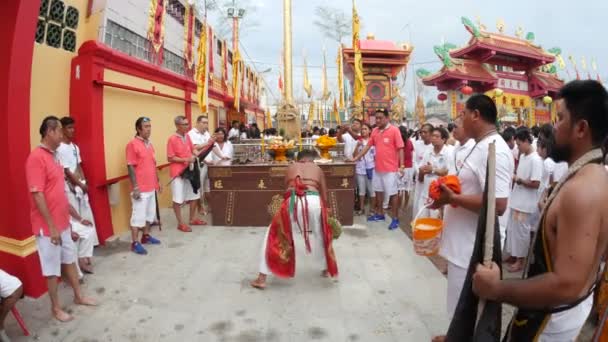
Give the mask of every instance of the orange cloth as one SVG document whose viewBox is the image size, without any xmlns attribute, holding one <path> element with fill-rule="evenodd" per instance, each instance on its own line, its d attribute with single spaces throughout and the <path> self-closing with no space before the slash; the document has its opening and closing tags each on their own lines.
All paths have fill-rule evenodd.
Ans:
<svg viewBox="0 0 608 342">
<path fill-rule="evenodd" d="M 429 189 L 429 197 L 434 200 L 438 200 L 440 197 L 442 189 L 439 185 L 444 184 L 456 194 L 461 194 L 461 187 L 458 176 L 452 175 L 448 175 L 439 178 L 431 182 Z"/>
</svg>

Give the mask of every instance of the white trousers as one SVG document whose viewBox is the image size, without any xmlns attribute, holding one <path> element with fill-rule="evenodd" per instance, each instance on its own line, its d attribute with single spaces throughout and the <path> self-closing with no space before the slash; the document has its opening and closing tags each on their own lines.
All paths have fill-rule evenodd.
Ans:
<svg viewBox="0 0 608 342">
<path fill-rule="evenodd" d="M 413 215 L 416 215 L 420 209 L 424 206 L 424 188 L 424 184 L 423 182 L 419 182 L 417 178 L 417 172 L 416 175 L 415 184 L 414 188 L 415 190 L 413 198 Z M 427 190 L 426 188 L 427 192 L 428 194 L 428 188 Z"/>
<path fill-rule="evenodd" d="M 447 311 L 449 319 L 451 320 L 454 314 L 466 277 L 468 269 L 462 268 L 448 261 L 447 286 Z"/>
<path fill-rule="evenodd" d="M 529 213 L 524 213 L 512 208 L 511 209 L 507 229 L 507 233 L 505 251 L 511 256 L 519 258 L 524 258 L 528 256 L 528 252 L 530 247 L 532 227 L 532 215 Z"/>
<path fill-rule="evenodd" d="M 506 233 L 509 220 L 510 216 L 510 209 L 507 205 L 507 207 L 503 215 L 498 217 L 499 223 L 500 238 L 501 244 L 501 251 L 504 251 L 506 240 Z"/>
<path fill-rule="evenodd" d="M 539 342 L 567 342 L 576 341 L 578 336 L 590 313 L 593 305 L 593 296 L 589 296 L 588 298 L 576 306 L 566 311 L 558 313 L 552 315 L 548 323 L 539 338 Z"/>
<path fill-rule="evenodd" d="M 321 222 L 321 204 L 320 197 L 315 195 L 307 195 L 306 198 L 308 202 L 308 212 L 309 228 L 312 232 L 312 236 L 310 238 L 314 264 L 321 270 L 326 270 L 327 268 Z M 267 275 L 272 273 L 267 264 L 266 255 L 267 242 L 270 230 L 270 226 L 266 231 L 262 245 L 259 266 L 259 272 Z M 292 231 L 294 235 L 294 245 L 300 245 L 295 247 L 296 251 L 300 248 L 305 248 L 303 239 L 296 238 L 295 234 L 299 234 L 299 228 L 292 215 L 291 220 Z M 303 228 L 303 220 L 304 208 L 298 203 L 298 220 Z"/>
<path fill-rule="evenodd" d="M 70 217 L 70 221 L 73 231 L 77 233 L 80 237 L 79 241 L 76 242 L 79 258 L 81 254 L 88 255 L 85 257 L 91 257 L 93 252 L 93 247 L 99 244 L 96 229 L 94 223 L 94 219 L 87 194 L 83 194 L 80 188 L 76 188 L 76 194 L 70 191 L 66 192 L 70 204 L 79 214 L 82 218 L 91 222 L 94 226 L 84 226 Z M 81 245 L 84 250 L 81 252 Z"/>
</svg>

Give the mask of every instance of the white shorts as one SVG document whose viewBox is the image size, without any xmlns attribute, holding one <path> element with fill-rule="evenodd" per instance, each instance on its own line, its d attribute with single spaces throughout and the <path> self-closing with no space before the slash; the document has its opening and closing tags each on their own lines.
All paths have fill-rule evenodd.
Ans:
<svg viewBox="0 0 608 342">
<path fill-rule="evenodd" d="M 375 172 L 373 177 L 373 181 L 372 181 L 375 192 L 383 192 L 385 197 L 390 196 L 396 195 L 398 192 L 398 172 L 389 172 L 385 173 L 383 172 Z"/>
<path fill-rule="evenodd" d="M 142 228 L 146 226 L 146 223 L 152 223 L 156 218 L 156 203 L 155 190 L 154 191 L 141 193 L 140 200 L 135 200 L 131 195 L 132 209 L 132 213 L 130 223 L 131 227 Z"/>
<path fill-rule="evenodd" d="M 173 202 L 179 204 L 186 202 L 197 200 L 200 198 L 200 191 L 196 195 L 194 192 L 190 181 L 181 177 L 177 177 L 171 182 L 172 198 Z"/>
<path fill-rule="evenodd" d="M 201 188 L 203 192 L 208 193 L 210 192 L 210 185 L 208 177 L 208 167 L 205 163 L 204 165 L 200 167 L 200 176 Z"/>
<path fill-rule="evenodd" d="M 412 168 L 405 168 L 403 176 L 402 177 L 399 173 L 398 176 L 398 190 L 401 191 L 410 191 L 413 189 L 413 185 L 414 169 Z"/>
<path fill-rule="evenodd" d="M 0 298 L 6 298 L 13 294 L 18 288 L 22 286 L 21 281 L 17 278 L 11 275 L 0 269 Z"/>
<path fill-rule="evenodd" d="M 49 236 L 42 236 L 40 235 L 36 237 L 36 242 L 42 270 L 42 274 L 46 277 L 54 276 L 61 277 L 61 264 L 71 264 L 76 262 L 76 248 L 74 243 L 71 238 L 71 231 L 68 227 L 60 235 L 61 241 L 61 245 L 53 245 Z"/>
<path fill-rule="evenodd" d="M 357 183 L 357 187 L 359 194 L 359 196 L 365 196 L 366 194 L 371 198 L 375 197 L 375 192 L 372 185 L 372 180 L 371 180 L 366 176 L 368 175 L 361 175 L 357 174 L 356 177 Z"/>
</svg>

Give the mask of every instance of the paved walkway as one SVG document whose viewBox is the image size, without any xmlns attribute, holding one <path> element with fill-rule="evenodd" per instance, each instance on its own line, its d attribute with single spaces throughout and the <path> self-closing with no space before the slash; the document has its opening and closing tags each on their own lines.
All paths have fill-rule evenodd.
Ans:
<svg viewBox="0 0 608 342">
<path fill-rule="evenodd" d="M 263 228 L 198 227 L 188 234 L 176 231 L 174 220 L 169 211 L 163 211 L 164 231 L 153 233 L 163 241 L 162 246 L 151 246 L 147 257 L 131 254 L 127 235 L 112 245 L 97 249 L 96 273 L 86 278 L 85 291 L 102 302 L 98 308 L 77 307 L 71 304 L 71 291 L 63 284 L 59 292 L 67 308 L 77 317 L 73 322 L 59 323 L 50 318 L 48 297 L 21 300 L 18 306 L 33 335 L 32 340 L 47 341 L 227 341 L 429 341 L 432 336 L 444 332 L 448 325 L 445 313 L 445 279 L 429 260 L 414 254 L 411 242 L 402 231 L 388 231 L 385 224 L 365 225 L 361 218 L 334 243 L 340 271 L 339 281 L 321 278 L 318 270 L 313 268 L 311 259 L 304 254 L 302 240 L 298 239 L 297 277 L 291 280 L 271 278 L 265 292 L 249 288 L 248 281 L 256 276 Z M 10 314 L 5 328 L 15 341 L 26 341 Z"/>
</svg>

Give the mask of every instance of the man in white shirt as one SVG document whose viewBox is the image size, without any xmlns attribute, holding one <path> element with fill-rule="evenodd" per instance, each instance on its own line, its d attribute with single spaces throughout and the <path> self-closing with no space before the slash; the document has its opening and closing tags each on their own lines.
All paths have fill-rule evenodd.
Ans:
<svg viewBox="0 0 608 342">
<path fill-rule="evenodd" d="M 209 123 L 207 115 L 200 115 L 197 119 L 196 124 L 188 133 L 189 136 L 195 148 L 204 149 L 215 142 L 208 130 Z M 209 204 L 209 199 L 210 189 L 208 177 L 208 166 L 206 166 L 212 162 L 212 157 L 210 152 L 199 164 L 200 168 L 201 190 L 205 196 L 201 196 L 201 200 L 207 201 Z M 207 211 L 203 203 L 200 203 L 200 211 L 202 215 L 205 215 Z M 213 153 L 220 153 L 215 147 Z"/>
<path fill-rule="evenodd" d="M 354 119 L 351 125 L 343 124 L 337 134 L 337 138 L 339 142 L 344 143 L 344 156 L 348 159 L 352 159 L 354 153 L 357 146 L 357 140 L 360 134 L 362 123 L 360 119 Z"/>
<path fill-rule="evenodd" d="M 88 221 L 86 225 L 77 221 L 71 217 L 70 222 L 72 229 L 72 238 L 75 242 L 78 256 L 78 262 L 77 264 L 80 277 L 82 278 L 82 272 L 89 273 L 93 273 L 92 260 L 94 246 L 99 244 L 96 230 L 94 224 L 94 217 L 89 203 L 87 183 L 81 165 L 81 156 L 79 147 L 73 142 L 75 131 L 75 120 L 70 117 L 63 117 L 60 121 L 62 125 L 63 133 L 63 140 L 57 150 L 58 158 L 64 170 L 66 180 L 65 185 L 65 190 L 70 204 L 84 220 Z"/>
<path fill-rule="evenodd" d="M 231 125 L 231 129 L 229 130 L 227 140 L 232 141 L 236 141 L 239 139 L 240 135 L 240 129 L 239 131 L 240 122 L 236 120 L 233 120 Z"/>
<path fill-rule="evenodd" d="M 450 166 L 449 174 L 454 175 L 458 175 L 464 164 L 465 159 L 471 151 L 472 147 L 475 145 L 475 141 L 467 136 L 462 125 L 462 118 L 460 115 L 453 123 L 454 128 L 452 133 L 453 137 L 456 141 L 454 149 L 454 152 L 452 156 L 454 160 L 449 164 Z"/>
<path fill-rule="evenodd" d="M 419 210 L 420 197 L 423 192 L 424 188 L 423 182 L 418 181 L 418 170 L 422 165 L 423 159 L 425 155 L 428 151 L 432 149 L 431 138 L 431 133 L 433 126 L 429 123 L 424 123 L 419 132 L 420 136 L 419 140 L 415 141 L 414 146 L 414 155 L 413 166 L 415 175 L 414 176 L 415 187 L 414 190 L 413 215 L 417 214 Z"/>
<path fill-rule="evenodd" d="M 440 253 L 448 262 L 447 312 L 450 318 L 453 314 L 462 289 L 473 250 L 479 213 L 483 205 L 483 192 L 485 184 L 488 151 L 490 143 L 494 142 L 496 147 L 496 213 L 501 216 L 505 211 L 510 190 L 514 165 L 510 149 L 502 138 L 496 131 L 497 109 L 492 99 L 485 95 L 477 94 L 469 98 L 461 115 L 462 124 L 465 136 L 473 138 L 475 143 L 459 164 L 457 160 L 455 167 L 458 171 L 458 175 L 461 185 L 461 194 L 456 194 L 442 184 L 440 198 L 434 202 L 432 208 L 439 208 L 443 206 L 447 212 L 446 226 L 444 228 L 441 242 Z M 441 336 L 433 339 L 435 341 L 443 341 L 445 337 Z"/>
<path fill-rule="evenodd" d="M 515 262 L 507 266 L 507 270 L 511 272 L 517 272 L 523 270 L 525 257 L 527 257 L 534 224 L 534 212 L 538 210 L 538 191 L 541 181 L 544 167 L 542 159 L 533 149 L 532 143 L 533 139 L 530 131 L 527 128 L 518 130 L 515 137 L 518 148 L 521 153 L 516 174 L 514 178 L 515 185 L 509 203 L 511 214 L 507 228 L 507 238 L 505 252 L 512 257 L 516 258 Z"/>
<path fill-rule="evenodd" d="M 448 148 L 446 143 L 449 137 L 448 131 L 442 127 L 434 127 L 431 132 L 432 147 L 425 155 L 418 171 L 418 181 L 423 183 L 422 192 L 418 198 L 420 202 L 418 208 L 425 206 L 429 200 L 428 190 L 432 181 L 448 174 L 449 170 L 453 168 L 450 164 L 453 162 L 453 156 L 450 148 Z M 424 217 L 439 217 L 441 212 L 434 210 L 427 210 L 428 214 Z"/>
</svg>

